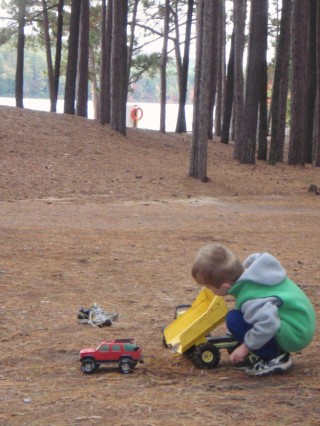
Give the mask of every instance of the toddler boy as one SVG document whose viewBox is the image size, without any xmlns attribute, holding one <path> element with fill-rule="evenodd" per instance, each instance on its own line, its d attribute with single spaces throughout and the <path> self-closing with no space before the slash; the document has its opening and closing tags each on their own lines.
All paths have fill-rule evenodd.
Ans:
<svg viewBox="0 0 320 426">
<path fill-rule="evenodd" d="M 240 369 L 244 370 L 246 374 L 254 376 L 262 376 L 284 372 L 294 366 L 289 352 L 300 351 L 310 343 L 315 333 L 315 314 L 312 304 L 306 295 L 294 282 L 289 279 L 285 270 L 277 259 L 268 253 L 259 253 L 251 255 L 242 264 L 232 251 L 220 244 L 211 244 L 199 250 L 192 270 L 192 274 L 197 283 L 211 289 L 216 295 L 223 296 L 230 294 L 235 297 L 235 309 L 228 312 L 226 319 L 227 328 L 240 345 L 230 354 L 230 360 Z"/>
</svg>

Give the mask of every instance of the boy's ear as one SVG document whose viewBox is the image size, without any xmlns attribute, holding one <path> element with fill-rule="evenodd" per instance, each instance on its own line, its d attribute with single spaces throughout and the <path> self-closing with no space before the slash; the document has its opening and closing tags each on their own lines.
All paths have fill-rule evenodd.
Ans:
<svg viewBox="0 0 320 426">
<path fill-rule="evenodd" d="M 228 290 L 233 286 L 229 283 L 223 283 L 220 287 L 221 289 L 221 287 Z"/>
</svg>

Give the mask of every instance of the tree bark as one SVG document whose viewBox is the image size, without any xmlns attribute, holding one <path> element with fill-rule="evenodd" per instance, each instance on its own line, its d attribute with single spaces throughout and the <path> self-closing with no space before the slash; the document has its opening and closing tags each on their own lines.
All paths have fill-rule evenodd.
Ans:
<svg viewBox="0 0 320 426">
<path fill-rule="evenodd" d="M 316 116 L 315 120 L 316 124 L 315 139 L 315 161 L 314 163 L 315 167 L 320 167 L 320 106 L 319 108 L 320 102 L 320 6 L 318 1 L 317 4 L 317 28 L 316 33 L 317 41 L 317 83 L 318 81 L 317 87 L 317 91 Z"/>
<path fill-rule="evenodd" d="M 243 59 L 244 43 L 245 31 L 246 9 L 246 0 L 238 0 L 234 2 L 234 26 L 235 36 L 234 71 L 234 153 L 233 155 L 235 159 L 240 160 L 241 146 L 244 134 L 244 88 L 243 65 Z"/>
<path fill-rule="evenodd" d="M 208 58 L 208 63 L 210 67 L 210 76 L 209 74 L 210 84 L 208 85 L 209 95 L 208 125 L 208 139 L 213 140 L 214 111 L 216 99 L 219 67 L 219 40 L 220 36 L 219 32 L 220 28 L 219 26 L 219 22 L 222 18 L 220 17 L 222 10 L 221 0 L 215 0 L 213 7 L 213 13 L 212 18 L 211 27 L 208 31 L 212 38 L 211 43 L 211 51 L 210 58 Z"/>
<path fill-rule="evenodd" d="M 289 147 L 288 163 L 292 165 L 305 165 L 305 159 L 306 145 L 305 143 L 307 131 L 307 98 L 308 84 L 307 80 L 308 74 L 307 70 L 308 56 L 308 33 L 309 11 L 309 0 L 294 0 L 293 7 L 293 26 L 292 49 L 292 87 L 291 110 L 291 125 Z"/>
<path fill-rule="evenodd" d="M 79 45 L 79 57 L 78 61 L 77 84 L 77 92 L 76 113 L 78 116 L 87 117 L 88 113 L 88 78 L 89 56 L 89 24 L 90 8 L 90 4 L 89 0 L 81 0 L 80 30 Z"/>
<path fill-rule="evenodd" d="M 202 43 L 203 40 L 204 0 L 199 0 L 197 5 L 196 18 L 196 54 L 195 67 L 194 88 L 193 111 L 192 140 L 189 167 L 189 176 L 199 179 L 199 166 L 198 162 L 199 152 L 199 125 L 200 103 L 200 83 L 201 79 L 202 59 L 202 52 L 203 48 Z"/>
<path fill-rule="evenodd" d="M 176 129 L 176 133 L 184 133 L 187 131 L 185 111 L 185 107 L 187 95 L 187 86 L 188 78 L 189 60 L 190 44 L 191 34 L 192 20 L 193 12 L 194 0 L 188 0 L 188 5 L 186 25 L 186 31 L 184 47 L 184 52 L 181 73 L 181 77 L 179 81 L 179 104 L 177 122 Z"/>
<path fill-rule="evenodd" d="M 59 86 L 60 72 L 61 64 L 62 46 L 63 24 L 63 18 L 64 0 L 59 0 L 57 8 L 58 15 L 57 18 L 57 25 L 56 48 L 55 58 L 54 75 L 54 101 L 51 106 L 52 112 L 56 112 L 56 108 L 58 97 Z"/>
<path fill-rule="evenodd" d="M 241 147 L 240 162 L 246 164 L 254 164 L 255 162 L 258 109 L 259 102 L 261 98 L 262 75 L 265 62 L 267 33 L 268 11 L 268 0 L 252 0 L 251 5 L 250 30 L 249 35 L 248 62 L 248 70 L 246 82 L 245 115 L 245 133 Z"/>
<path fill-rule="evenodd" d="M 130 78 L 130 70 L 132 62 L 133 49 L 135 37 L 135 33 L 136 21 L 139 0 L 134 0 L 132 14 L 132 18 L 130 28 L 131 32 L 130 37 L 128 52 L 128 82 Z"/>
<path fill-rule="evenodd" d="M 265 55 L 262 61 L 261 84 L 260 90 L 259 109 L 259 114 L 258 137 L 258 146 L 257 159 L 267 161 L 268 147 L 268 143 L 267 139 L 268 133 L 268 110 L 267 97 L 268 81 L 267 58 L 267 30 L 268 32 L 267 23 L 267 18 L 265 21 L 265 28 L 264 28 L 266 36 L 265 39 L 265 45 L 264 47 Z"/>
<path fill-rule="evenodd" d="M 100 86 L 100 100 L 99 104 L 100 123 L 103 124 L 110 123 L 111 109 L 111 60 L 112 38 L 112 18 L 113 12 L 112 8 L 113 2 L 110 0 L 108 2 L 108 6 L 106 6 L 106 0 L 103 0 L 102 7 L 102 27 L 101 31 L 102 35 L 101 44 L 101 63 Z"/>
<path fill-rule="evenodd" d="M 64 101 L 64 113 L 74 115 L 75 111 L 76 82 L 77 74 L 78 51 L 79 35 L 80 9 L 81 11 L 81 0 L 72 0 L 71 6 L 70 25 L 69 33 L 68 50 L 68 56 L 66 76 L 65 92 Z"/>
<path fill-rule="evenodd" d="M 203 182 L 207 182 L 207 156 L 208 136 L 209 122 L 210 100 L 210 92 L 211 76 L 208 70 L 212 70 L 212 63 L 213 25 L 216 10 L 213 2 L 209 2 L 204 0 L 199 0 L 197 10 L 197 41 L 195 87 L 193 119 L 193 129 L 191 151 L 189 171 L 189 175 L 198 179 Z"/>
<path fill-rule="evenodd" d="M 127 18 L 128 2 L 125 0 L 112 0 L 113 5 L 112 26 L 112 40 L 111 63 L 111 127 L 118 132 L 126 136 L 126 105 L 128 86 L 127 53 Z"/>
<path fill-rule="evenodd" d="M 92 47 L 90 45 L 89 50 L 89 73 L 91 76 L 90 80 L 91 88 L 92 99 L 93 109 L 93 113 L 94 119 L 99 119 L 99 88 L 97 78 L 98 73 L 96 64 L 95 53 Z"/>
<path fill-rule="evenodd" d="M 276 61 L 272 93 L 271 129 L 271 138 L 269 156 L 269 160 L 270 164 L 274 164 L 278 161 L 283 163 L 283 157 L 286 123 L 287 101 L 289 78 L 289 64 L 291 37 L 292 7 L 292 0 L 283 0 L 280 27 L 280 31 L 276 54 Z"/>
<path fill-rule="evenodd" d="M 234 92 L 234 32 L 232 33 L 230 52 L 227 70 L 227 77 L 225 85 L 224 96 L 223 120 L 222 125 L 221 139 L 221 143 L 228 144 L 229 142 L 229 138 L 231 121 L 233 104 Z"/>
<path fill-rule="evenodd" d="M 169 26 L 170 8 L 170 0 L 165 0 L 164 20 L 163 43 L 161 59 L 161 63 L 160 76 L 161 80 L 160 97 L 160 131 L 165 133 L 166 123 L 166 72 L 168 52 L 167 53 L 168 45 Z"/>
<path fill-rule="evenodd" d="M 24 69 L 24 55 L 25 35 L 24 31 L 25 27 L 25 16 L 26 8 L 24 0 L 19 0 L 18 5 L 18 32 L 17 55 L 16 73 L 15 82 L 15 89 L 16 107 L 23 108 L 23 91 Z"/>
<path fill-rule="evenodd" d="M 49 31 L 49 25 L 47 7 L 47 0 L 42 0 L 43 20 L 43 27 L 45 42 L 46 57 L 47 61 L 48 81 L 49 92 L 50 104 L 50 111 L 55 111 L 56 103 L 55 98 L 54 75 L 52 58 L 51 51 L 51 43 Z"/>
<path fill-rule="evenodd" d="M 308 83 L 307 106 L 307 122 L 306 145 L 305 162 L 311 164 L 313 163 L 313 151 L 314 153 L 313 144 L 314 120 L 316 96 L 317 82 L 317 61 L 316 38 L 317 16 L 317 0 L 310 0 L 309 26 L 308 39 L 308 75 L 307 79 Z"/>
<path fill-rule="evenodd" d="M 222 128 L 222 121 L 224 98 L 224 94 L 226 74 L 226 66 L 225 49 L 226 41 L 225 18 L 225 3 L 223 0 L 219 5 L 220 9 L 219 16 L 219 59 L 218 64 L 217 87 L 217 92 L 215 106 L 215 131 L 214 133 L 216 137 L 221 136 Z"/>
</svg>

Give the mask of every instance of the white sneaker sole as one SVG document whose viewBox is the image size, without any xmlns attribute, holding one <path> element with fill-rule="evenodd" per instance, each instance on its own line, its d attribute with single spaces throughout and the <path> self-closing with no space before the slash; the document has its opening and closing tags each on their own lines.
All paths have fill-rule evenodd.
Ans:
<svg viewBox="0 0 320 426">
<path fill-rule="evenodd" d="M 272 366 L 260 370 L 256 370 L 253 368 L 249 368 L 245 370 L 245 373 L 249 376 L 258 376 L 258 377 L 271 375 L 276 374 L 280 374 L 284 373 L 293 368 L 293 362 L 290 356 L 288 360 L 288 361 L 284 363 L 276 364 Z"/>
</svg>

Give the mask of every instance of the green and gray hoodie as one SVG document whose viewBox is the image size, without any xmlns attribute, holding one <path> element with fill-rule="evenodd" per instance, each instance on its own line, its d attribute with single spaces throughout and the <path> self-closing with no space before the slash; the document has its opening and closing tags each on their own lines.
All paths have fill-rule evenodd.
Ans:
<svg viewBox="0 0 320 426">
<path fill-rule="evenodd" d="M 243 313 L 245 321 L 254 326 L 245 334 L 245 343 L 250 350 L 258 350 L 274 337 L 281 348 L 287 352 L 293 352 L 301 350 L 311 342 L 315 332 L 315 313 L 311 302 L 302 290 L 292 281 L 288 278 L 285 270 L 277 259 L 268 253 L 260 253 L 249 256 L 244 263 L 246 269 L 228 292 L 236 298 L 236 307 Z"/>
</svg>

